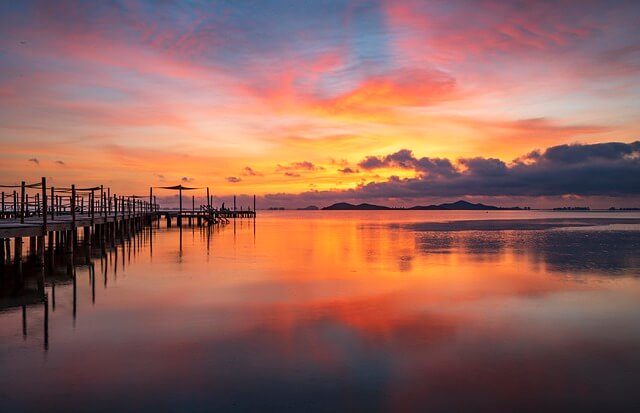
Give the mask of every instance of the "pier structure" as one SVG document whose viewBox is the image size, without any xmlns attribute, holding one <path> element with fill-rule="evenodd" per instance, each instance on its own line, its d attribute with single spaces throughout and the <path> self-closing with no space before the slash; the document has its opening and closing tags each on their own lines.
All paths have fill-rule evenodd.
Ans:
<svg viewBox="0 0 640 413">
<path fill-rule="evenodd" d="M 210 225 L 215 224 L 228 224 L 232 219 L 241 218 L 255 218 L 256 214 L 256 198 L 254 194 L 253 199 L 253 210 L 250 207 L 238 209 L 236 203 L 236 196 L 234 196 L 233 209 L 219 208 L 214 208 L 213 198 L 208 187 L 204 188 L 188 187 L 181 185 L 172 186 L 156 187 L 157 189 L 179 191 L 179 208 L 167 209 L 169 208 L 159 208 L 154 211 L 155 216 L 166 219 L 167 227 L 171 227 L 174 218 L 178 227 L 182 226 L 184 221 L 187 221 L 189 226 L 195 225 L 200 226 L 206 224 Z M 183 204 L 183 191 L 206 190 L 206 203 L 196 206 L 195 196 L 191 196 L 191 208 Z M 153 188 L 150 188 L 150 196 L 154 201 L 153 192 Z"/>
<path fill-rule="evenodd" d="M 185 225 L 196 226 L 224 225 L 237 218 L 256 218 L 254 197 L 254 209 L 215 209 L 212 204 L 213 199 L 207 187 L 207 203 L 196 207 L 195 196 L 191 200 L 191 208 L 183 208 L 182 191 L 200 189 L 180 186 L 172 187 L 157 187 L 161 189 L 171 189 L 180 191 L 180 205 L 179 209 L 161 208 L 151 186 L 148 195 L 118 195 L 102 185 L 91 187 L 59 187 L 47 186 L 47 179 L 43 176 L 40 182 L 0 185 L 0 273 L 8 265 L 14 265 L 19 271 L 25 258 L 33 258 L 38 265 L 44 268 L 48 258 L 47 251 L 64 250 L 73 259 L 74 247 L 80 242 L 91 244 L 95 242 L 103 247 L 108 244 L 114 245 L 116 239 L 124 239 L 155 224 L 159 227 L 161 218 L 166 219 L 167 227 L 171 227 L 174 220 L 179 228 Z M 25 246 L 25 239 L 28 243 L 28 250 Z"/>
<path fill-rule="evenodd" d="M 93 294 L 95 300 L 95 275 L 94 262 L 99 259 L 104 271 L 104 281 L 106 286 L 106 268 L 112 257 L 118 262 L 119 248 L 124 268 L 124 255 L 130 256 L 142 242 L 148 242 L 152 252 L 153 228 L 159 228 L 162 220 L 166 220 L 166 227 L 171 228 L 174 222 L 180 229 L 180 250 L 182 246 L 182 226 L 197 227 L 207 235 L 233 221 L 243 218 L 256 218 L 254 195 L 252 208 L 231 209 L 214 207 L 211 193 L 206 187 L 206 203 L 196 206 L 196 197 L 191 195 L 189 207 L 184 206 L 182 192 L 205 188 L 169 187 L 150 187 L 148 195 L 117 195 L 104 185 L 89 187 L 56 187 L 48 185 L 45 176 L 39 182 L 0 185 L 0 310 L 22 306 L 23 334 L 27 335 L 27 308 L 44 305 L 45 349 L 48 345 L 48 314 L 50 306 L 55 312 L 55 286 L 73 284 L 73 312 L 75 320 L 76 268 L 86 266 L 89 270 Z M 180 192 L 179 208 L 160 207 L 153 189 L 173 189 Z"/>
</svg>

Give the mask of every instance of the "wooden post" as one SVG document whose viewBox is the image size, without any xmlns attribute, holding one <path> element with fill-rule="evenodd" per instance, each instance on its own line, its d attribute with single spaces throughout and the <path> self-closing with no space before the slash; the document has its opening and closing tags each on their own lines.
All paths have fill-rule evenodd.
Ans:
<svg viewBox="0 0 640 413">
<path fill-rule="evenodd" d="M 182 185 L 180 185 L 179 190 L 179 210 L 178 223 L 178 227 L 182 227 Z"/>
<path fill-rule="evenodd" d="M 91 189 L 91 193 L 89 198 L 90 200 L 89 211 L 91 219 L 91 225 L 94 225 L 95 211 L 95 201 L 94 197 L 95 197 L 94 193 L 94 189 Z"/>
<path fill-rule="evenodd" d="M 236 206 L 236 195 L 234 195 L 233 200 L 233 207 L 234 213 L 237 209 Z"/>
<path fill-rule="evenodd" d="M 21 237 L 17 237 L 14 241 L 14 261 L 15 265 L 20 266 L 21 266 L 22 256 L 22 249 L 23 241 Z"/>
<path fill-rule="evenodd" d="M 11 239 L 8 238 L 4 239 L 5 247 L 5 259 L 8 261 L 10 261 L 11 253 L 10 255 L 11 250 L 10 245 L 10 240 Z"/>
<path fill-rule="evenodd" d="M 253 207 L 254 217 L 256 214 L 256 196 L 254 193 L 253 200 Z"/>
<path fill-rule="evenodd" d="M 45 263 L 45 237 L 43 232 L 43 235 L 41 235 L 37 236 L 37 263 L 40 267 L 44 267 Z"/>
<path fill-rule="evenodd" d="M 43 233 L 46 233 L 47 229 L 47 204 L 46 183 L 46 177 L 42 177 L 41 181 L 42 191 L 42 207 L 43 211 L 42 215 L 43 219 Z"/>
<path fill-rule="evenodd" d="M 100 207 L 99 211 L 100 215 L 103 215 L 104 213 L 104 203 L 103 205 L 104 197 L 104 190 L 103 185 L 100 185 Z"/>
<path fill-rule="evenodd" d="M 4 220 L 5 206 L 5 195 L 4 191 L 2 191 L 1 196 L 1 205 L 2 217 Z"/>
<path fill-rule="evenodd" d="M 13 218 L 16 219 L 18 218 L 18 211 L 17 207 L 18 207 L 17 197 L 17 193 L 14 189 L 13 194 Z"/>
<path fill-rule="evenodd" d="M 75 208 L 76 204 L 76 191 L 75 186 L 73 183 L 71 187 L 72 192 L 71 199 L 71 211 L 72 229 L 75 239 L 76 223 L 76 212 Z"/>
<path fill-rule="evenodd" d="M 207 204 L 209 210 L 211 207 L 210 196 L 209 187 L 206 188 L 207 200 Z"/>
<path fill-rule="evenodd" d="M 107 214 L 110 215 L 111 213 L 111 201 L 110 188 L 107 188 Z"/>
<path fill-rule="evenodd" d="M 51 194 L 50 200 L 51 202 L 51 219 L 54 220 L 55 218 L 55 191 L 53 185 L 50 190 Z"/>
<path fill-rule="evenodd" d="M 25 206 L 25 181 L 21 181 L 21 192 L 20 211 L 20 222 L 24 224 Z"/>
</svg>

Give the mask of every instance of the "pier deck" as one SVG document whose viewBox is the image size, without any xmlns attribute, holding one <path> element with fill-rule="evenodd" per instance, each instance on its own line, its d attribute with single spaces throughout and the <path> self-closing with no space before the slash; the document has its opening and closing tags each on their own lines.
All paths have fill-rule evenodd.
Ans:
<svg viewBox="0 0 640 413">
<path fill-rule="evenodd" d="M 102 186 L 79 188 L 75 185 L 60 188 L 48 187 L 46 178 L 42 177 L 41 182 L 28 184 L 23 180 L 20 185 L 1 185 L 0 206 L 0 271 L 11 262 L 19 269 L 23 260 L 23 238 L 29 238 L 29 255 L 35 256 L 37 264 L 44 268 L 47 258 L 44 251 L 54 245 L 61 246 L 71 255 L 79 238 L 78 229 L 82 229 L 82 240 L 95 238 L 102 246 L 108 238 L 113 241 L 116 235 L 123 237 L 152 226 L 165 218 L 167 227 L 171 227 L 174 220 L 179 228 L 186 222 L 190 226 L 207 226 L 228 224 L 231 219 L 246 218 L 255 218 L 255 195 L 253 199 L 253 209 L 237 210 L 235 195 L 232 209 L 225 208 L 217 209 L 213 207 L 213 198 L 206 187 L 206 203 L 196 207 L 195 196 L 191 196 L 191 209 L 183 208 L 182 192 L 204 188 L 192 188 L 180 186 L 158 188 L 179 191 L 179 209 L 160 209 L 151 186 L 148 196 L 131 195 L 119 196 L 112 194 L 110 188 Z"/>
</svg>

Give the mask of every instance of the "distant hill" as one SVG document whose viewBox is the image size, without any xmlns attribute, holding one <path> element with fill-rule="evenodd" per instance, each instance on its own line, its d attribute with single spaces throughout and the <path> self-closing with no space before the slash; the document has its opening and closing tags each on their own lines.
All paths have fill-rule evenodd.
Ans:
<svg viewBox="0 0 640 413">
<path fill-rule="evenodd" d="M 342 202 L 343 203 L 337 203 L 321 209 L 326 210 L 388 210 L 392 208 L 384 206 L 375 205 L 366 203 L 356 205 Z"/>
<path fill-rule="evenodd" d="M 309 206 L 302 208 L 297 208 L 297 210 L 319 210 L 320 208 L 314 205 L 309 205 Z"/>
<path fill-rule="evenodd" d="M 462 200 L 460 200 L 453 203 L 445 203 L 437 205 L 421 206 L 415 206 L 407 209 L 414 210 L 496 210 L 503 209 L 495 206 L 486 205 L 479 203 L 475 204 Z"/>
<path fill-rule="evenodd" d="M 451 203 L 445 203 L 436 205 L 420 206 L 415 206 L 408 208 L 394 208 L 364 203 L 356 205 L 342 202 L 338 203 L 322 208 L 324 210 L 387 210 L 396 209 L 419 210 L 519 210 L 519 207 L 509 208 L 505 208 L 478 203 L 476 204 L 462 200 Z"/>
</svg>

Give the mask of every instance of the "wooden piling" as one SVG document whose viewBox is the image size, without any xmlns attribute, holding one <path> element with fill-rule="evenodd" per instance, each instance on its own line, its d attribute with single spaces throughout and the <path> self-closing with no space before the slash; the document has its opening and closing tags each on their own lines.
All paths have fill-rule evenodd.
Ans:
<svg viewBox="0 0 640 413">
<path fill-rule="evenodd" d="M 178 227 L 182 227 L 182 185 L 180 185 L 179 192 L 179 212 L 178 219 L 177 223 Z"/>
<path fill-rule="evenodd" d="M 42 215 L 43 221 L 42 220 L 43 231 L 44 235 L 47 231 L 47 208 L 48 204 L 47 195 L 46 181 L 46 177 L 42 177 L 41 179 L 42 201 L 42 211 L 43 211 Z"/>
<path fill-rule="evenodd" d="M 51 220 L 54 220 L 55 218 L 55 191 L 53 185 L 50 190 L 51 194 L 50 200 L 51 204 Z"/>
<path fill-rule="evenodd" d="M 11 258 L 11 254 L 10 239 L 8 238 L 7 237 L 4 241 L 5 254 L 5 258 L 6 262 L 9 262 Z"/>
<path fill-rule="evenodd" d="M 94 193 L 94 189 L 91 189 L 91 192 L 89 198 L 90 201 L 89 206 L 89 211 L 91 219 L 91 224 L 93 227 L 95 220 L 95 204 Z"/>
<path fill-rule="evenodd" d="M 14 262 L 16 266 L 21 266 L 22 260 L 22 249 L 23 241 L 21 237 L 16 237 L 14 241 Z"/>
<path fill-rule="evenodd" d="M 75 240 L 76 226 L 76 190 L 75 185 L 71 185 L 71 194 L 71 222 L 73 233 L 73 237 Z"/>
<path fill-rule="evenodd" d="M 24 223 L 25 213 L 25 181 L 21 181 L 21 195 L 20 200 L 21 198 L 20 205 L 20 223 L 22 224 Z"/>
</svg>

